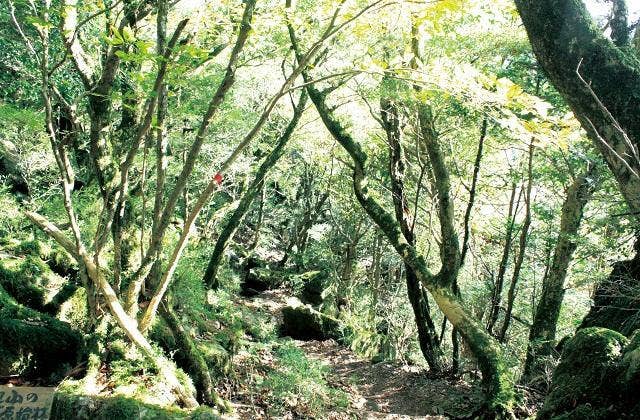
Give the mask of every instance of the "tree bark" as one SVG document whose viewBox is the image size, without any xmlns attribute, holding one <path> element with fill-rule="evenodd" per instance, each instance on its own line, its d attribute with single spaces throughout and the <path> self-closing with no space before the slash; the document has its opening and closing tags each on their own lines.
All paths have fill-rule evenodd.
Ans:
<svg viewBox="0 0 640 420">
<path fill-rule="evenodd" d="M 636 112 L 640 107 L 640 61 L 631 47 L 619 47 L 605 37 L 595 25 L 582 0 L 515 0 L 516 5 L 528 34 L 534 53 L 549 78 L 567 102 L 596 147 L 600 151 L 616 179 L 636 224 L 640 222 L 640 120 Z"/>
<path fill-rule="evenodd" d="M 229 411 L 230 407 L 216 392 L 210 371 L 202 352 L 198 349 L 194 341 L 182 325 L 180 321 L 171 307 L 168 301 L 161 309 L 161 315 L 173 333 L 180 352 L 180 358 L 185 361 L 182 367 L 194 380 L 194 385 L 197 391 L 200 402 L 210 406 L 217 406 L 223 411 Z"/>
<path fill-rule="evenodd" d="M 394 204 L 395 216 L 404 237 L 410 245 L 415 246 L 415 236 L 411 228 L 413 224 L 404 188 L 404 173 L 405 165 L 402 155 L 401 135 L 397 105 L 392 100 L 384 98 L 380 101 L 381 113 L 381 118 L 389 145 L 389 173 L 391 181 L 392 200 Z M 430 314 L 427 296 L 423 294 L 416 273 L 409 265 L 405 264 L 405 275 L 408 297 L 414 314 L 418 335 L 418 340 L 421 351 L 431 370 L 438 373 L 443 370 L 444 364 L 443 357 L 434 323 Z"/>
<path fill-rule="evenodd" d="M 550 356 L 553 352 L 557 323 L 564 295 L 564 283 L 573 254 L 577 247 L 576 239 L 585 207 L 592 195 L 597 184 L 594 180 L 596 165 L 590 164 L 588 169 L 577 177 L 569 188 L 562 207 L 560 229 L 556 243 L 551 265 L 548 272 L 543 281 L 541 296 L 536 308 L 533 323 L 530 329 L 526 360 L 523 373 L 522 382 L 529 383 L 541 372 L 541 363 L 543 358 Z"/>
</svg>

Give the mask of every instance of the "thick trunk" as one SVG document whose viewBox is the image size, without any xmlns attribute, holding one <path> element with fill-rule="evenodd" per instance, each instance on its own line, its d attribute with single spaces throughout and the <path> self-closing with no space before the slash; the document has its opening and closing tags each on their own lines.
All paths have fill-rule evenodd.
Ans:
<svg viewBox="0 0 640 420">
<path fill-rule="evenodd" d="M 537 58 L 552 82 L 571 107 L 579 121 L 603 156 L 616 179 L 623 195 L 636 222 L 640 220 L 640 120 L 636 114 L 640 106 L 640 62 L 635 52 L 629 47 L 618 47 L 604 36 L 593 22 L 582 0 L 516 0 L 516 4 Z"/>
<path fill-rule="evenodd" d="M 595 289 L 592 306 L 582 322 L 579 328 L 600 327 L 611 329 L 630 337 L 636 329 L 640 329 L 640 309 L 638 303 L 640 299 L 640 253 L 640 238 L 636 236 L 635 257 L 629 260 L 615 262 L 608 278 L 600 282 Z"/>
<path fill-rule="evenodd" d="M 408 297 L 411 304 L 414 315 L 417 328 L 419 345 L 422 353 L 431 371 L 436 372 L 441 372 L 444 367 L 444 363 L 443 356 L 435 325 L 431 317 L 430 312 L 428 297 L 422 290 L 422 287 L 414 270 L 409 266 L 405 264 L 407 291 Z"/>
<path fill-rule="evenodd" d="M 100 267 L 96 266 L 83 249 L 80 249 L 73 243 L 54 225 L 38 214 L 30 212 L 25 212 L 26 216 L 37 226 L 45 232 L 74 257 L 86 272 L 88 277 L 100 292 L 104 298 L 112 315 L 120 327 L 130 340 L 153 365 L 159 370 L 160 374 L 172 388 L 179 400 L 187 407 L 195 407 L 199 404 L 195 399 L 178 380 L 171 364 L 167 359 L 157 353 L 137 327 L 137 322 L 127 314 L 110 284 L 103 276 Z"/>
<path fill-rule="evenodd" d="M 175 338 L 180 354 L 173 356 L 183 361 L 182 368 L 193 378 L 200 402 L 210 406 L 216 406 L 225 411 L 229 410 L 228 403 L 221 398 L 215 390 L 210 371 L 202 352 L 198 349 L 194 341 L 189 334 L 184 328 L 168 302 L 161 308 L 161 315 L 171 330 Z"/>
<path fill-rule="evenodd" d="M 534 379 L 537 374 L 541 372 L 542 360 L 552 354 L 555 339 L 557 323 L 564 295 L 564 283 L 573 254 L 577 246 L 576 238 L 586 204 L 594 191 L 595 183 L 593 179 L 595 166 L 591 166 L 587 171 L 577 177 L 568 190 L 561 212 L 560 232 L 557 239 L 552 262 L 547 275 L 543 281 L 541 297 L 535 312 L 533 323 L 530 329 L 526 360 L 522 380 L 526 383 Z"/>
</svg>

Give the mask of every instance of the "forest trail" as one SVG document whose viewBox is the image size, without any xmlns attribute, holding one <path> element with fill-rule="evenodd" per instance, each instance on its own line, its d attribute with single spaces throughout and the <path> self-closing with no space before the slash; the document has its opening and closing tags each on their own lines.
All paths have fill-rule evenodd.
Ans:
<svg viewBox="0 0 640 420">
<path fill-rule="evenodd" d="M 357 356 L 354 352 L 334 340 L 312 340 L 308 341 L 292 340 L 305 353 L 308 358 L 318 360 L 329 368 L 327 383 L 331 386 L 345 391 L 349 398 L 350 405 L 346 410 L 342 409 L 330 410 L 324 417 L 334 419 L 410 419 L 414 418 L 425 419 L 470 418 L 482 403 L 482 396 L 478 389 L 463 381 L 444 378 L 430 378 L 424 370 L 417 367 L 390 363 L 373 363 Z M 280 325 L 282 317 L 281 312 L 286 303 L 287 294 L 281 290 L 270 290 L 244 301 L 245 305 L 272 317 Z M 241 403 L 236 405 L 237 413 L 233 418 L 240 419 L 254 418 L 261 413 L 254 408 Z"/>
</svg>

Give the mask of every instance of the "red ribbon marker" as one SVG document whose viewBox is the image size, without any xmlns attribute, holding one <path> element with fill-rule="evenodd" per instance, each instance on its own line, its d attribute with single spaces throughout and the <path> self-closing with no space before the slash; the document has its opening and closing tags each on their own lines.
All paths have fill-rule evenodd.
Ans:
<svg viewBox="0 0 640 420">
<path fill-rule="evenodd" d="M 215 180 L 219 187 L 221 185 L 223 180 L 223 176 L 218 172 L 217 172 L 214 177 L 213 179 Z"/>
</svg>

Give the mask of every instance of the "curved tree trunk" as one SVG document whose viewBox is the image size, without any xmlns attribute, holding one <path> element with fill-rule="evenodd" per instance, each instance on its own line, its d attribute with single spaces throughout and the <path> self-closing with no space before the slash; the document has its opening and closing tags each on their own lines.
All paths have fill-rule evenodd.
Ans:
<svg viewBox="0 0 640 420">
<path fill-rule="evenodd" d="M 424 258 L 403 236 L 398 222 L 373 198 L 369 195 L 367 184 L 366 167 L 367 156 L 359 145 L 334 116 L 332 110 L 325 104 L 325 95 L 316 89 L 312 84 L 308 84 L 307 90 L 326 128 L 351 157 L 354 164 L 353 185 L 356 198 L 365 211 L 381 230 L 406 264 L 414 270 L 419 281 L 432 295 L 437 305 L 451 323 L 456 328 L 467 343 L 478 362 L 483 376 L 483 382 L 487 395 L 487 407 L 499 417 L 512 417 L 512 408 L 514 393 L 511 375 L 504 361 L 499 343 L 488 334 L 480 323 L 466 310 L 463 302 L 451 289 L 451 275 L 457 272 L 459 265 L 459 251 L 454 250 L 452 241 L 440 250 L 444 261 L 452 261 L 455 267 L 445 263 L 439 273 L 435 275 L 430 272 Z M 440 211 L 443 234 L 443 242 L 455 235 L 451 228 L 452 207 L 441 206 Z M 442 169 L 433 162 L 437 156 L 430 154 L 434 171 Z M 291 27 L 290 32 L 295 49 L 300 52 Z M 448 260 L 444 259 L 454 252 L 453 258 Z M 448 199 L 445 195 L 441 190 L 442 199 Z M 427 117 L 425 109 L 421 117 Z"/>
<path fill-rule="evenodd" d="M 389 144 L 389 172 L 391 180 L 392 199 L 394 204 L 395 216 L 404 237 L 410 245 L 415 246 L 415 236 L 411 228 L 412 224 L 409 207 L 404 189 L 404 170 L 405 166 L 402 155 L 401 135 L 397 105 L 388 99 L 382 99 L 380 103 L 381 109 L 381 118 Z M 412 267 L 405 263 L 405 274 L 408 296 L 414 314 L 418 335 L 418 340 L 421 351 L 431 370 L 435 372 L 443 371 L 444 363 L 435 326 L 430 314 L 427 295 L 422 293 L 421 287 L 416 274 Z"/>
<path fill-rule="evenodd" d="M 115 320 L 129 339 L 158 370 L 161 376 L 165 379 L 181 402 L 189 409 L 198 406 L 197 401 L 179 381 L 175 374 L 174 368 L 166 358 L 158 354 L 138 328 L 136 320 L 130 317 L 124 309 L 112 287 L 103 275 L 100 267 L 96 266 L 86 253 L 83 248 L 80 249 L 71 241 L 54 225 L 37 213 L 25 211 L 25 215 L 35 224 L 73 256 L 78 262 L 82 270 L 86 270 L 86 274 L 103 296 Z"/>
</svg>

